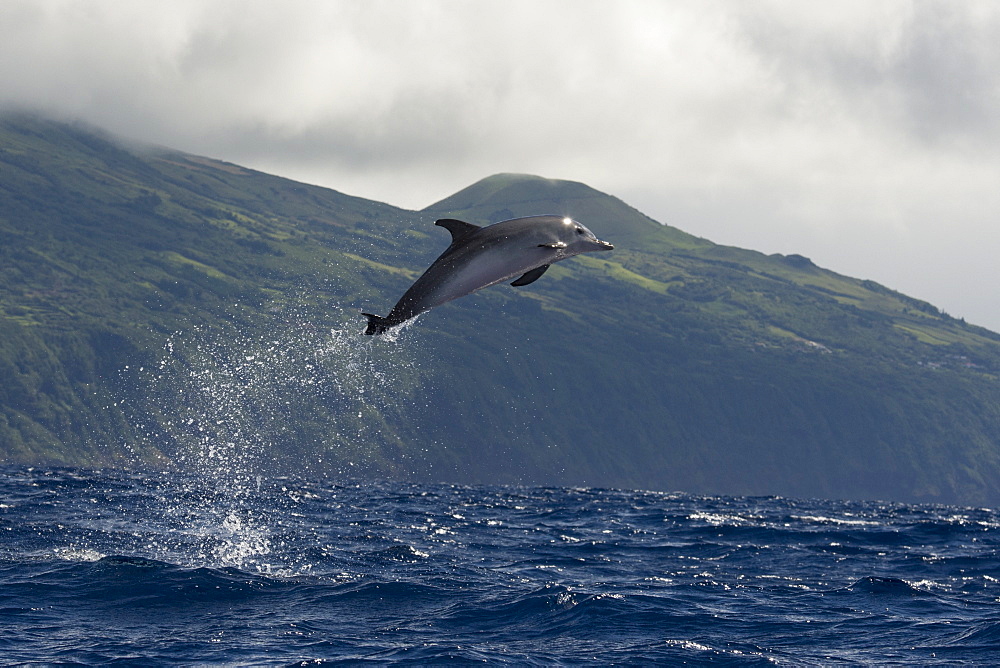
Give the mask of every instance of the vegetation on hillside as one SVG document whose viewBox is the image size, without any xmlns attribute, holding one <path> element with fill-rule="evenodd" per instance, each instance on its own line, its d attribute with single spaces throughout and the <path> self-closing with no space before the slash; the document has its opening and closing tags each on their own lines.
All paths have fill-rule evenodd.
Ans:
<svg viewBox="0 0 1000 668">
<path fill-rule="evenodd" d="M 841 276 L 798 256 L 773 256 L 717 245 L 653 221 L 619 200 L 577 183 L 506 174 L 488 178 L 418 213 L 171 150 L 128 146 L 93 130 L 16 114 L 0 119 L 0 443 L 0 455 L 7 462 L 83 465 L 190 465 L 195 458 L 237 459 L 273 470 L 447 480 L 620 486 L 716 492 L 1000 503 L 1000 336 L 949 317 L 930 305 L 868 281 Z M 393 338 L 362 337 L 361 309 L 384 312 L 449 241 L 432 220 L 449 215 L 480 224 L 539 212 L 571 215 L 617 246 L 613 253 L 573 258 L 525 288 L 496 287 L 431 311 Z"/>
</svg>

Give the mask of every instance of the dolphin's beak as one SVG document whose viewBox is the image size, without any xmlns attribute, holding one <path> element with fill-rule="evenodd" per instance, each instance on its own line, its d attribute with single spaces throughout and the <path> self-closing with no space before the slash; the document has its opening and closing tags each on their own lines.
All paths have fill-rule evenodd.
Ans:
<svg viewBox="0 0 1000 668">
<path fill-rule="evenodd" d="M 613 250 L 614 246 L 610 243 L 602 240 L 597 240 L 598 248 L 594 250 Z"/>
</svg>

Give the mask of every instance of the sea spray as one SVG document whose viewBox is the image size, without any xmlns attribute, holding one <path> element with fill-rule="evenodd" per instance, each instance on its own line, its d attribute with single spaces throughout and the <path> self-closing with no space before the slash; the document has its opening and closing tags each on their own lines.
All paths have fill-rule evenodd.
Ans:
<svg viewBox="0 0 1000 668">
<path fill-rule="evenodd" d="M 262 493 L 261 486 L 273 486 L 282 474 L 356 476 L 383 462 L 386 444 L 398 455 L 401 441 L 395 430 L 403 412 L 411 408 L 421 379 L 416 347 L 407 346 L 399 332 L 375 341 L 348 327 L 323 330 L 297 311 L 251 333 L 196 327 L 169 335 L 157 364 L 146 373 L 147 415 L 144 429 L 147 439 L 168 458 L 171 470 L 180 473 L 158 490 L 158 502 L 171 532 L 199 545 L 194 551 L 202 564 L 268 571 L 289 569 L 287 559 L 276 563 L 272 555 L 281 530 L 269 518 L 289 510 L 273 506 L 295 504 L 295 494 Z M 178 480 L 185 481 L 183 489 L 175 487 Z"/>
<path fill-rule="evenodd" d="M 164 354 L 147 381 L 151 407 L 160 430 L 158 446 L 168 450 L 170 458 L 188 470 L 207 465 L 211 471 L 231 470 L 234 475 L 252 474 L 262 457 L 271 473 L 277 461 L 300 455 L 292 468 L 297 473 L 323 459 L 348 471 L 352 461 L 378 458 L 377 444 L 394 436 L 382 430 L 387 415 L 412 404 L 422 381 L 416 351 L 392 338 L 372 341 L 349 329 L 320 329 L 305 321 L 292 320 L 280 328 L 263 328 L 252 334 L 197 328 L 172 334 L 164 345 Z"/>
</svg>

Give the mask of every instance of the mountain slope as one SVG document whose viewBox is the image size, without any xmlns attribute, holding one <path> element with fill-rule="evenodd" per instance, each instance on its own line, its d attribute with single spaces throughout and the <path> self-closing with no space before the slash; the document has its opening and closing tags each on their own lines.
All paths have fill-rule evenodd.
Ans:
<svg viewBox="0 0 1000 668">
<path fill-rule="evenodd" d="M 951 345 L 950 355 L 983 351 L 982 363 L 996 371 L 995 343 L 1000 343 L 1000 335 L 953 319 L 927 303 L 906 296 L 869 281 L 849 278 L 818 267 L 803 256 L 768 256 L 752 251 L 713 244 L 652 220 L 618 200 L 581 184 L 510 174 L 490 177 L 424 210 L 428 215 L 463 217 L 483 224 L 548 207 L 555 212 L 584 220 L 601 235 L 616 239 L 618 251 L 613 256 L 585 257 L 581 261 L 653 292 L 666 293 L 698 305 L 699 310 L 741 321 L 737 328 L 749 328 L 757 342 L 768 341 L 776 345 L 799 344 L 814 340 L 828 346 L 870 352 L 885 335 L 891 338 L 882 354 L 939 358 L 943 349 L 907 345 L 912 341 L 938 346 Z M 881 324 L 876 337 L 868 335 L 876 320 Z"/>
<path fill-rule="evenodd" d="M 569 438 L 578 443 L 616 443 L 615 433 L 629 435 L 630 448 L 646 450 L 636 461 L 672 488 L 804 495 L 954 498 L 955 490 L 976 487 L 985 493 L 997 462 L 997 371 L 1000 367 L 996 334 L 952 319 L 930 305 L 869 282 L 837 275 L 799 256 L 771 256 L 712 244 L 659 225 L 615 199 L 578 184 L 500 174 L 430 207 L 431 217 L 446 215 L 483 223 L 511 214 L 522 215 L 539 207 L 580 218 L 600 236 L 617 244 L 613 255 L 582 259 L 562 286 L 539 282 L 533 298 L 553 307 L 568 294 L 585 295 L 596 313 L 559 331 L 555 341 L 590 349 L 587 370 L 594 371 L 595 349 L 612 358 L 597 379 L 582 372 L 570 383 L 584 403 L 594 406 L 614 405 L 617 416 L 628 415 L 599 439 L 588 439 L 585 427 Z M 539 186 L 553 193 L 547 201 L 538 199 Z M 583 332 L 604 318 L 602 331 Z M 522 194 L 511 184 L 528 186 Z M 500 203 L 489 199 L 500 191 Z"/>
<path fill-rule="evenodd" d="M 717 493 L 1000 502 L 1000 337 L 953 319 L 925 302 L 817 267 L 801 256 L 773 256 L 717 245 L 653 221 L 621 201 L 578 183 L 507 174 L 490 177 L 418 213 L 171 150 L 127 147 L 98 132 L 18 115 L 0 120 L 0 361 L 0 453 L 6 462 L 183 466 L 217 457 L 230 467 L 403 477 L 445 480 L 643 487 Z M 393 341 L 362 337 L 361 308 L 383 314 L 449 241 L 432 220 L 448 215 L 479 223 L 540 212 L 572 215 L 617 246 L 613 253 L 572 258 L 526 288 L 496 287 L 428 312 Z"/>
</svg>

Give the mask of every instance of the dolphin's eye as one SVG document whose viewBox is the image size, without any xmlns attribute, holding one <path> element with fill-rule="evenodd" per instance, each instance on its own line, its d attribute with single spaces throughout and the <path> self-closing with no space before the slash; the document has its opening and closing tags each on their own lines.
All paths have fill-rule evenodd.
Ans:
<svg viewBox="0 0 1000 668">
<path fill-rule="evenodd" d="M 582 235 L 586 233 L 582 227 L 576 227 L 576 232 L 578 235 Z"/>
</svg>

